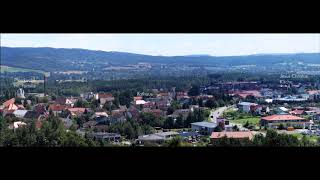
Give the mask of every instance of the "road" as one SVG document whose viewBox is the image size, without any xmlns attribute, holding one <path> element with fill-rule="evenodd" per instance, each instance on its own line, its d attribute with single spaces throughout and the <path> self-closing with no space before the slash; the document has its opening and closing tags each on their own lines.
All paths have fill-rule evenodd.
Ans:
<svg viewBox="0 0 320 180">
<path fill-rule="evenodd" d="M 225 106 L 223 107 L 221 107 L 215 110 L 212 110 L 209 117 L 211 117 L 208 119 L 212 122 L 215 122 L 218 117 L 222 116 L 223 112 L 229 108 L 230 107 Z"/>
</svg>

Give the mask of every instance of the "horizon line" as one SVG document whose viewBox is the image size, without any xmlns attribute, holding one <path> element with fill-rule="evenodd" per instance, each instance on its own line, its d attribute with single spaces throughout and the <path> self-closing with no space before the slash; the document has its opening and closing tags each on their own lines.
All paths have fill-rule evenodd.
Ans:
<svg viewBox="0 0 320 180">
<path fill-rule="evenodd" d="M 42 48 L 61 49 L 71 49 L 69 50 L 75 49 L 82 50 L 97 51 L 113 53 L 113 52 L 120 53 L 124 53 L 140 55 L 151 56 L 173 57 L 179 57 L 183 56 L 190 57 L 194 56 L 195 57 L 223 57 L 242 56 L 250 56 L 269 55 L 284 55 L 303 54 L 316 54 L 320 53 L 320 51 L 316 52 L 295 52 L 285 53 L 287 52 L 279 53 L 271 53 L 273 52 L 267 53 L 255 53 L 251 54 L 233 55 L 213 55 L 205 53 L 203 54 L 199 53 L 197 54 L 193 54 L 175 55 L 162 55 L 160 54 L 156 55 L 150 54 L 146 54 L 134 52 L 117 51 L 111 50 L 113 51 L 109 51 L 97 49 L 76 48 L 70 48 L 58 47 L 40 46 L 16 46 L 0 46 L 2 49 L 2 47 L 7 48 Z"/>
</svg>

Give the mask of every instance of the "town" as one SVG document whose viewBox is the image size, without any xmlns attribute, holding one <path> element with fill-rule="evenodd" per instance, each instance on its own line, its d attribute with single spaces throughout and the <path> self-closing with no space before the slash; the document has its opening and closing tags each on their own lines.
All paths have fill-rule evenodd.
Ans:
<svg viewBox="0 0 320 180">
<path fill-rule="evenodd" d="M 284 75 L 280 76 L 278 83 L 273 83 L 246 80 L 210 82 L 210 83 L 187 86 L 183 88 L 172 86 L 161 88 L 145 88 L 140 91 L 133 91 L 129 88 L 121 92 L 102 88 L 98 91 L 84 91 L 72 96 L 60 96 L 49 90 L 50 86 L 47 82 L 48 76 L 45 75 L 43 82 L 35 85 L 43 92 L 24 92 L 30 87 L 22 85 L 14 87 L 14 93 L 8 93 L 2 96 L 0 109 L 1 117 L 1 146 L 179 146 L 202 147 L 234 145 L 241 146 L 277 145 L 269 143 L 268 139 L 272 136 L 279 137 L 279 146 L 320 146 L 320 86 L 319 81 L 312 82 L 300 81 L 283 81 Z M 35 133 L 37 137 L 27 139 L 29 133 Z M 84 84 L 88 82 L 78 82 Z"/>
</svg>

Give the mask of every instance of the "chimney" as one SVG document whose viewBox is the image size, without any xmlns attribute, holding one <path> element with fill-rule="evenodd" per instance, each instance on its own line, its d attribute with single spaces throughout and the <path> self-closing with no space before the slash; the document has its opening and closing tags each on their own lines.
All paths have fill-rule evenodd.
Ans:
<svg viewBox="0 0 320 180">
<path fill-rule="evenodd" d="M 47 93 L 46 90 L 47 78 L 51 75 L 48 73 L 44 73 L 44 95 L 45 97 Z"/>
</svg>

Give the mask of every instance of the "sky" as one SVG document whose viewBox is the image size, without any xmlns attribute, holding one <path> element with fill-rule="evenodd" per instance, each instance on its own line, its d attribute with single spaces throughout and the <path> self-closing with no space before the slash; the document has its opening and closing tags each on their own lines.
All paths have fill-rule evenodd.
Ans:
<svg viewBox="0 0 320 180">
<path fill-rule="evenodd" d="M 14 47 L 43 47 L 66 48 L 80 48 L 93 50 L 114 51 L 153 55 L 173 56 L 180 55 L 201 55 L 223 56 L 242 55 L 261 54 L 274 53 L 302 53 L 320 52 L 320 34 L 1 34 L 1 46 Z"/>
</svg>

